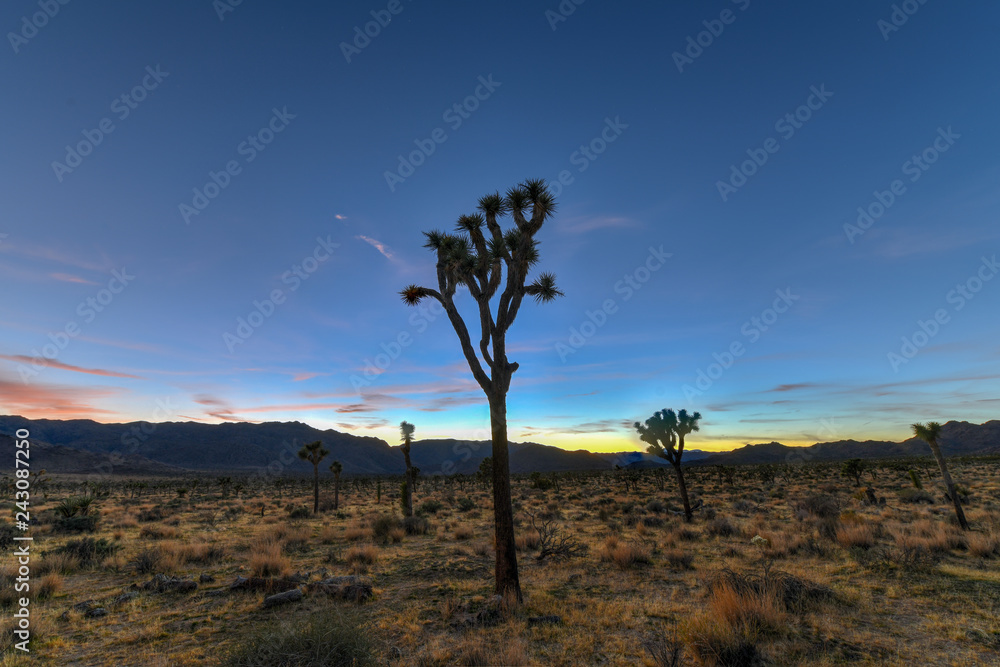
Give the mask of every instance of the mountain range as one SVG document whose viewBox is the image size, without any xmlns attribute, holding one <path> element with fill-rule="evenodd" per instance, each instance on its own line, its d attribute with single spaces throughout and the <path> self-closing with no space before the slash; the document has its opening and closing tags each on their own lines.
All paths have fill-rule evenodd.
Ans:
<svg viewBox="0 0 1000 667">
<path fill-rule="evenodd" d="M 7 446 L 17 429 L 29 429 L 32 446 L 32 468 L 57 473 L 135 475 L 177 475 L 195 472 L 247 474 L 261 473 L 298 475 L 311 472 L 311 465 L 296 456 L 302 445 L 319 439 L 331 453 L 320 470 L 325 474 L 329 461 L 340 460 L 346 475 L 402 474 L 404 467 L 402 451 L 381 439 L 313 428 L 301 422 L 279 422 L 207 424 L 184 422 L 106 424 L 88 420 L 31 420 L 18 416 L 0 416 L 0 444 Z M 728 452 L 711 453 L 694 449 L 685 452 L 685 460 L 693 465 L 772 463 L 929 455 L 926 443 L 913 438 L 900 443 L 881 441 L 841 441 L 791 448 L 776 442 L 750 445 Z M 638 469 L 667 465 L 665 461 L 643 452 L 596 453 L 583 450 L 572 451 L 536 443 L 510 443 L 511 469 L 514 473 L 599 470 L 610 470 L 618 467 Z M 425 474 L 473 474 L 493 449 L 488 441 L 429 439 L 414 441 L 411 453 L 413 464 Z M 1000 453 L 1000 421 L 991 421 L 981 425 L 950 421 L 942 428 L 941 445 L 947 455 Z"/>
</svg>

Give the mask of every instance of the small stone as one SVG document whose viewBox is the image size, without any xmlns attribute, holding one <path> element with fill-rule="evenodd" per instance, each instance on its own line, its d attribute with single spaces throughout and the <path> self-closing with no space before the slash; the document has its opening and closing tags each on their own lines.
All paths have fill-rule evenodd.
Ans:
<svg viewBox="0 0 1000 667">
<path fill-rule="evenodd" d="M 199 583 L 212 583 L 216 580 L 213 576 L 207 573 L 202 573 L 199 578 Z"/>
<path fill-rule="evenodd" d="M 302 600 L 303 594 L 301 590 L 297 588 L 270 596 L 265 598 L 262 605 L 264 609 L 270 608 L 281 605 Z"/>
<path fill-rule="evenodd" d="M 96 607 L 88 610 L 85 614 L 86 617 L 91 618 L 99 618 L 107 615 L 108 613 L 106 609 L 100 607 Z"/>
</svg>

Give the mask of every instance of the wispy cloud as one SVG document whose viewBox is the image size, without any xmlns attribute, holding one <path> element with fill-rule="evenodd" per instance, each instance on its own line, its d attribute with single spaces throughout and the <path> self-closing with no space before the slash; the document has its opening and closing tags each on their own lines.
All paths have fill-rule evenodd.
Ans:
<svg viewBox="0 0 1000 667">
<path fill-rule="evenodd" d="M 341 214 L 335 214 L 334 217 L 338 220 L 346 220 L 347 218 L 348 217 Z"/>
<path fill-rule="evenodd" d="M 95 417 L 118 416 L 115 412 L 97 407 L 91 401 L 95 399 L 107 398 L 121 394 L 122 390 L 116 388 L 100 387 L 61 386 L 37 382 L 26 385 L 18 380 L 0 376 L 0 403 L 3 407 L 3 411 L 21 415 L 31 419 L 47 418 L 56 419 L 91 419 Z"/>
<path fill-rule="evenodd" d="M 49 277 L 57 281 L 81 284 L 94 285 L 98 285 L 99 283 L 85 279 L 75 275 L 64 273 L 50 273 Z"/>
<path fill-rule="evenodd" d="M 640 227 L 637 222 L 628 218 L 615 216 L 582 216 L 584 217 L 570 218 L 561 220 L 557 226 L 559 230 L 569 233 L 581 234 L 601 229 L 618 228 L 631 228 Z"/>
<path fill-rule="evenodd" d="M 65 363 L 59 361 L 54 359 L 44 359 L 45 366 L 80 373 L 109 377 L 127 378 L 136 379 L 144 379 L 139 376 L 120 372 L 102 369 L 86 368 Z M 0 359 L 4 359 L 9 361 L 28 365 L 30 366 L 35 360 L 34 358 L 26 355 L 6 355 L 0 354 Z"/>
<path fill-rule="evenodd" d="M 385 257 L 391 261 L 395 261 L 394 253 L 384 244 L 376 239 L 363 235 L 357 235 L 356 238 L 369 244 L 375 248 Z"/>
</svg>

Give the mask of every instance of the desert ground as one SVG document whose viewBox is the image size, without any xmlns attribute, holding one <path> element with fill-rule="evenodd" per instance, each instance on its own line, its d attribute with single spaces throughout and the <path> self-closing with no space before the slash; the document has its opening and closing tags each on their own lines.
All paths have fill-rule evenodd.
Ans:
<svg viewBox="0 0 1000 667">
<path fill-rule="evenodd" d="M 539 475 L 514 479 L 523 606 L 492 598 L 492 510 L 489 486 L 479 477 L 419 478 L 415 491 L 416 516 L 402 520 L 399 478 L 342 479 L 335 510 L 333 480 L 322 479 L 319 514 L 312 514 L 312 479 L 274 479 L 263 485 L 244 484 L 239 477 L 111 479 L 95 484 L 57 475 L 34 488 L 31 575 L 31 655 L 13 655 L 11 614 L 6 613 L 3 666 L 15 665 L 835 665 L 1000 665 L 1000 482 L 997 458 L 953 459 L 949 464 L 965 498 L 971 532 L 960 531 L 932 459 L 870 462 L 859 480 L 844 474 L 841 463 L 687 469 L 688 487 L 701 506 L 691 523 L 684 523 L 672 470 Z M 2 605 L 8 613 L 16 607 L 10 527 L 3 529 Z M 301 598 L 276 605 L 264 599 L 293 589 Z"/>
</svg>

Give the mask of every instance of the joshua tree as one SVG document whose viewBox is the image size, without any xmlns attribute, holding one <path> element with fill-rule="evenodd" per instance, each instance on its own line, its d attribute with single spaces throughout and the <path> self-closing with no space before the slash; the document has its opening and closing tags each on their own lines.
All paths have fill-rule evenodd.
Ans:
<svg viewBox="0 0 1000 667">
<path fill-rule="evenodd" d="M 314 468 L 314 505 L 313 514 L 318 513 L 319 499 L 319 488 L 318 467 L 321 460 L 330 452 L 323 447 L 321 440 L 304 445 L 298 452 L 299 458 L 311 462 Z"/>
<path fill-rule="evenodd" d="M 946 486 L 947 492 L 953 503 L 958 520 L 962 530 L 969 530 L 969 526 L 945 460 L 938 444 L 938 439 L 941 429 L 941 424 L 937 422 L 928 422 L 927 424 L 915 423 L 911 427 L 915 436 L 924 441 L 929 445 L 940 469 Z"/>
<path fill-rule="evenodd" d="M 402 485 L 401 492 L 402 506 L 405 516 L 410 518 L 413 514 L 412 496 L 414 485 L 414 479 L 413 468 L 411 462 L 410 453 L 412 441 L 412 437 L 415 431 L 415 426 L 403 420 L 400 425 L 400 431 L 403 443 L 401 448 L 404 456 L 405 466 L 405 480 Z"/>
<path fill-rule="evenodd" d="M 342 462 L 337 461 L 333 461 L 330 466 L 330 470 L 334 476 L 335 486 L 334 511 L 339 510 L 339 493 L 340 479 L 343 468 Z"/>
<path fill-rule="evenodd" d="M 426 246 L 436 254 L 437 290 L 410 284 L 400 292 L 404 302 L 412 306 L 427 298 L 435 299 L 442 305 L 458 337 L 464 355 L 474 377 L 486 395 L 490 409 L 493 468 L 492 472 L 496 547 L 495 590 L 497 594 L 511 594 L 522 602 L 516 558 L 508 451 L 506 400 L 512 376 L 519 366 L 507 358 L 506 337 L 526 295 L 540 302 L 550 301 L 561 294 L 551 273 L 541 273 L 533 283 L 527 284 L 529 270 L 540 260 L 535 236 L 555 210 L 555 200 L 543 180 L 526 180 L 501 196 L 498 192 L 484 196 L 478 201 L 478 212 L 458 218 L 455 234 L 438 231 L 426 232 Z M 481 334 L 477 350 L 454 300 L 458 287 L 464 287 L 477 305 L 477 317 Z M 497 220 L 509 214 L 515 226 L 504 232 Z M 501 289 L 498 302 L 494 312 L 491 302 Z"/>
<path fill-rule="evenodd" d="M 665 409 L 655 413 L 643 423 L 637 422 L 633 423 L 642 441 L 649 443 L 648 452 L 666 459 L 675 468 L 684 509 L 685 521 L 689 523 L 692 519 L 692 511 L 689 500 L 682 467 L 682 459 L 686 434 L 699 430 L 698 422 L 702 417 L 697 411 L 690 415 L 682 408 L 676 415 L 672 409 Z"/>
<path fill-rule="evenodd" d="M 843 463 L 841 472 L 843 476 L 854 478 L 856 486 L 861 487 L 861 477 L 866 468 L 864 461 L 859 458 L 853 458 Z"/>
</svg>

